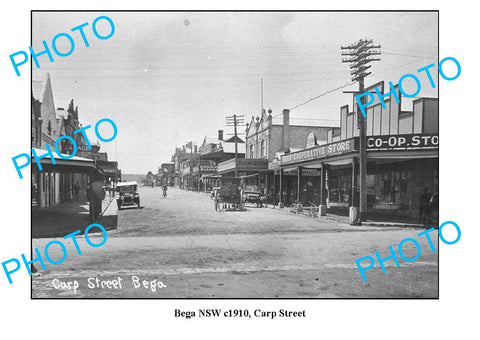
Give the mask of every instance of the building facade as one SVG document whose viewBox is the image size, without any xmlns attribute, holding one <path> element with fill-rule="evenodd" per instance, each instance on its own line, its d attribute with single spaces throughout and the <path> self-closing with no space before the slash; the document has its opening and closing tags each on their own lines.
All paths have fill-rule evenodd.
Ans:
<svg viewBox="0 0 480 340">
<path fill-rule="evenodd" d="M 97 179 L 103 177 L 104 183 L 113 187 L 118 177 L 118 169 L 117 162 L 108 162 L 106 153 L 99 155 L 100 145 L 89 142 L 92 146 L 89 151 L 82 133 L 74 134 L 75 131 L 82 127 L 78 118 L 78 110 L 72 99 L 66 112 L 63 108 L 55 108 L 50 77 L 47 72 L 43 80 L 32 80 L 32 147 L 39 156 L 47 153 L 46 144 L 48 144 L 55 156 L 55 141 L 62 136 L 69 136 L 74 139 L 77 145 L 76 157 L 66 160 L 61 160 L 62 166 L 55 167 L 54 164 L 49 164 L 44 157 L 41 164 L 46 163 L 46 169 L 40 170 L 32 159 L 32 174 L 31 179 L 32 195 L 31 202 L 33 207 L 43 208 L 74 200 L 88 200 L 88 187 L 90 182 L 89 173 L 94 170 Z M 58 147 L 60 152 L 67 155 L 73 153 L 73 145 L 64 138 Z M 90 159 L 94 162 L 86 162 Z"/>
<path fill-rule="evenodd" d="M 366 126 L 367 164 L 366 189 L 368 216 L 414 221 L 419 215 L 425 193 L 429 195 L 432 204 L 431 219 L 438 220 L 438 199 L 439 185 L 438 162 L 438 98 L 418 98 L 413 101 L 411 111 L 401 110 L 403 99 L 397 85 L 395 89 L 400 102 L 396 102 L 392 95 L 384 100 L 385 107 L 379 102 L 367 108 Z M 327 144 L 308 148 L 281 156 L 280 167 L 281 171 L 280 202 L 287 204 L 297 200 L 308 205 L 312 195 L 307 195 L 308 187 L 315 188 L 313 198 L 316 204 L 324 204 L 330 212 L 347 214 L 350 206 L 359 207 L 359 130 L 356 122 L 358 113 L 347 106 L 340 107 L 340 129 L 331 129 L 327 136 Z M 384 92 L 383 82 L 365 89 L 372 92 L 376 86 Z M 315 171 L 317 175 L 312 179 L 304 175 L 306 171 Z M 293 178 L 289 183 L 287 176 Z"/>
<path fill-rule="evenodd" d="M 309 126 L 292 124 L 290 120 L 290 110 L 284 109 L 281 115 L 281 122 L 275 122 L 270 109 L 267 114 L 263 111 L 261 117 L 252 117 L 250 124 L 247 124 L 246 133 L 246 161 L 250 161 L 257 160 L 256 168 L 251 168 L 250 172 L 245 179 L 245 184 L 258 185 L 265 194 L 267 198 L 267 202 L 272 204 L 279 201 L 280 169 L 279 163 L 281 155 L 303 149 L 308 146 L 321 145 L 327 143 L 328 133 L 332 128 L 328 126 Z M 286 183 L 290 182 L 289 177 L 284 177 L 284 189 Z"/>
</svg>

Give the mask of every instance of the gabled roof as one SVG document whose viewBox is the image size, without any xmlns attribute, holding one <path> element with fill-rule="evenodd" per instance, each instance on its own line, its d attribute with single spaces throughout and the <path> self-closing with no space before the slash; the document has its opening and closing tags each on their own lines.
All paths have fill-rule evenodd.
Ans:
<svg viewBox="0 0 480 340">
<path fill-rule="evenodd" d="M 224 141 L 223 143 L 235 143 L 235 141 L 236 139 L 237 143 L 245 143 L 240 137 L 236 136 L 237 137 L 233 136 L 229 139 Z"/>
<path fill-rule="evenodd" d="M 58 118 L 57 119 L 57 126 L 59 130 L 58 133 L 60 135 L 65 135 L 66 133 L 64 121 L 64 118 L 62 117 Z"/>
<path fill-rule="evenodd" d="M 212 138 L 205 136 L 204 140 L 202 144 L 202 146 L 204 146 L 210 144 L 218 144 L 221 142 L 218 139 L 214 138 Z"/>
<path fill-rule="evenodd" d="M 45 94 L 50 82 L 50 78 L 49 73 L 46 73 L 43 77 L 43 79 L 32 80 L 32 91 L 33 97 L 42 103 L 44 99 Z"/>
<path fill-rule="evenodd" d="M 249 126 L 247 130 L 247 137 L 249 137 L 255 135 L 258 131 L 262 131 L 269 127 L 269 116 L 271 116 L 272 111 L 270 110 L 269 109 L 268 116 L 264 109 L 261 115 L 256 117 L 252 115 L 252 118 L 249 124 Z"/>
</svg>

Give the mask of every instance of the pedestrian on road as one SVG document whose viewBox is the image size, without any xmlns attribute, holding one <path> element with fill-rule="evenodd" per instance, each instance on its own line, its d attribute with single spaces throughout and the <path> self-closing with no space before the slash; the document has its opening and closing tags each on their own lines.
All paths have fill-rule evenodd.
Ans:
<svg viewBox="0 0 480 340">
<path fill-rule="evenodd" d="M 167 195 L 168 185 L 166 181 L 164 181 L 162 187 L 163 185 L 163 197 L 165 198 Z"/>
</svg>

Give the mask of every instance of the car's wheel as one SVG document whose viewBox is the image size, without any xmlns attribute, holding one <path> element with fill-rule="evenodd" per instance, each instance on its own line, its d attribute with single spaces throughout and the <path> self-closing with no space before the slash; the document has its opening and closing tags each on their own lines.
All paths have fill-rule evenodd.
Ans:
<svg viewBox="0 0 480 340">
<path fill-rule="evenodd" d="M 140 208 L 140 199 L 138 199 L 138 203 L 137 201 L 138 208 Z"/>
</svg>

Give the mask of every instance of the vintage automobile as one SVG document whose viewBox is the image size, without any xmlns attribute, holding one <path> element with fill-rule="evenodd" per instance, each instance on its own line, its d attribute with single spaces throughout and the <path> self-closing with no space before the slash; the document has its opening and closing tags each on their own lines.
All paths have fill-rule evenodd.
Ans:
<svg viewBox="0 0 480 340">
<path fill-rule="evenodd" d="M 119 182 L 117 185 L 117 205 L 120 210 L 124 206 L 129 206 L 136 205 L 140 208 L 140 199 L 139 195 L 137 191 L 137 182 L 133 181 L 129 182 Z"/>
<path fill-rule="evenodd" d="M 254 185 L 246 185 L 242 192 L 243 200 L 245 202 L 251 203 L 255 203 L 258 207 L 262 207 L 265 202 L 266 199 L 261 190 L 258 186 Z"/>
</svg>

